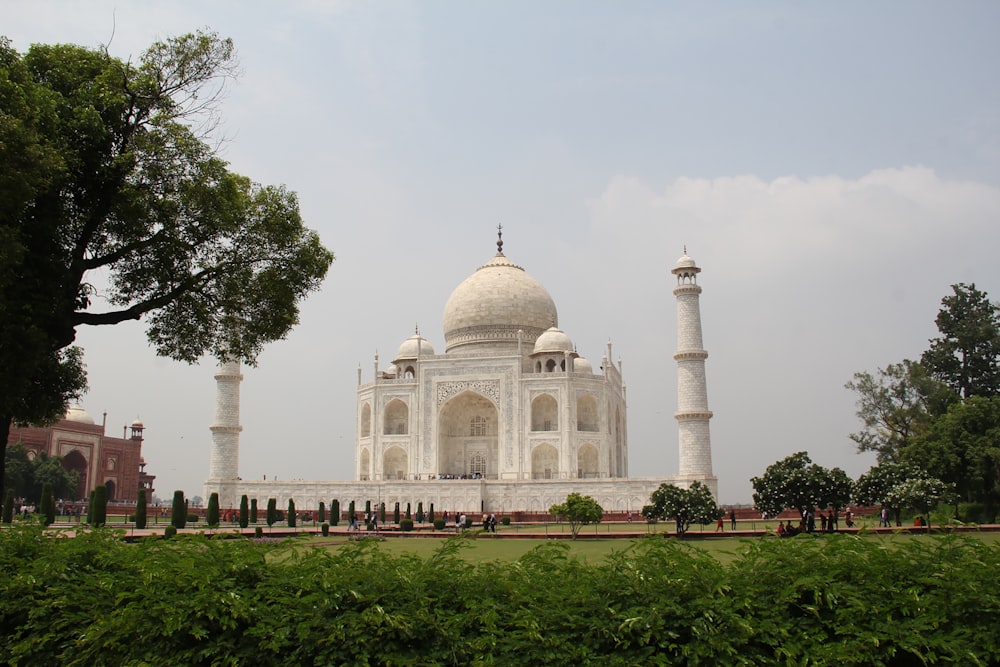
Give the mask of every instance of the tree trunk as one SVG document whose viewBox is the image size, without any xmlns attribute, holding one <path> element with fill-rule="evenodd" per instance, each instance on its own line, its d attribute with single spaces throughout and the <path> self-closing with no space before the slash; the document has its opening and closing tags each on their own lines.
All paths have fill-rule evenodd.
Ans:
<svg viewBox="0 0 1000 667">
<path fill-rule="evenodd" d="M 4 415 L 0 415 L 0 444 L 0 473 L 0 499 L 5 498 L 6 455 L 12 420 L 10 416 Z"/>
</svg>

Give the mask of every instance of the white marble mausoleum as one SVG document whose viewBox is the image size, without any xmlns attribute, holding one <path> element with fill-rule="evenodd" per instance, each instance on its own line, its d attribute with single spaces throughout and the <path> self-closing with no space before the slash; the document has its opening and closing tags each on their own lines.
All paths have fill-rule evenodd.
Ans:
<svg viewBox="0 0 1000 667">
<path fill-rule="evenodd" d="M 610 341 L 597 366 L 579 354 L 569 334 L 559 329 L 556 305 L 547 290 L 527 272 L 505 256 L 501 237 L 495 255 L 457 286 L 445 304 L 443 323 L 445 350 L 440 353 L 418 332 L 403 341 L 387 369 L 380 370 L 377 354 L 369 380 L 358 370 L 354 481 L 243 481 L 238 475 L 240 364 L 224 363 L 216 370 L 217 402 L 210 470 L 204 494 L 219 493 L 222 507 L 237 507 L 243 493 L 263 507 L 271 497 L 282 507 L 293 498 L 298 509 L 308 511 L 337 499 L 344 511 L 353 499 L 360 509 L 366 501 L 425 507 L 434 504 L 435 513 L 544 512 L 572 492 L 593 496 L 607 512 L 638 512 L 662 482 L 685 486 L 698 479 L 717 495 L 717 480 L 712 473 L 704 351 L 702 343 L 697 275 L 700 270 L 686 252 L 675 267 L 678 322 L 678 371 L 679 475 L 674 478 L 631 478 L 628 473 L 627 403 L 620 362 L 614 363 Z"/>
</svg>

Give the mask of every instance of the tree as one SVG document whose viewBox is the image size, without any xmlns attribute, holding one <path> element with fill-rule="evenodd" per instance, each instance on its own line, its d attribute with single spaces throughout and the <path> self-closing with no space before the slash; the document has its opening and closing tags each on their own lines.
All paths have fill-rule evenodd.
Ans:
<svg viewBox="0 0 1000 667">
<path fill-rule="evenodd" d="M 684 535 L 692 523 L 706 524 L 719 519 L 723 512 L 716 503 L 709 488 L 700 482 L 694 480 L 688 489 L 665 483 L 660 485 L 650 496 L 650 504 L 643 507 L 641 513 L 646 519 L 656 521 L 674 519 L 677 535 Z"/>
<path fill-rule="evenodd" d="M 905 451 L 904 460 L 922 469 L 934 471 L 936 478 L 953 485 L 959 499 L 971 502 L 983 502 L 990 517 L 995 515 L 1000 499 L 1000 396 L 989 397 L 974 396 L 964 401 L 952 405 L 946 414 L 935 421 L 926 435 L 915 442 Z"/>
<path fill-rule="evenodd" d="M 254 524 L 258 524 L 258 503 L 256 498 L 251 500 L 250 513 L 250 522 Z"/>
<path fill-rule="evenodd" d="M 241 529 L 248 528 L 250 515 L 249 508 L 249 500 L 247 495 L 243 494 L 241 497 L 238 516 L 238 522 Z"/>
<path fill-rule="evenodd" d="M 921 479 L 933 479 L 924 471 L 915 465 L 903 463 L 881 463 L 859 477 L 854 486 L 853 498 L 856 503 L 871 506 L 875 505 L 884 506 L 892 515 L 897 526 L 901 526 L 901 511 L 907 507 L 905 503 L 901 504 L 897 501 L 904 496 L 893 491 L 896 487 L 906 482 Z"/>
<path fill-rule="evenodd" d="M 331 501 L 330 512 L 330 519 L 329 523 L 333 526 L 337 526 L 339 524 L 340 516 L 341 516 L 340 505 L 339 499 L 334 499 Z"/>
<path fill-rule="evenodd" d="M 138 490 L 135 517 L 135 527 L 138 529 L 145 529 L 147 525 L 147 506 L 146 489 L 141 488 Z"/>
<path fill-rule="evenodd" d="M 29 458 L 27 449 L 20 442 L 9 448 L 6 453 L 7 464 L 5 469 L 7 476 L 5 487 L 13 489 L 16 495 L 36 504 L 42 501 L 42 486 L 47 483 L 52 485 L 54 497 L 72 497 L 76 492 L 79 477 L 77 473 L 65 469 L 62 465 L 62 457 L 50 456 L 46 452 L 41 452 L 33 458 Z"/>
<path fill-rule="evenodd" d="M 288 502 L 287 517 L 287 525 L 292 528 L 296 528 L 296 520 L 297 520 L 294 500 L 290 498 Z"/>
<path fill-rule="evenodd" d="M 432 524 L 433 524 L 435 518 L 434 513 L 434 504 L 430 502 L 427 517 L 427 521 Z"/>
<path fill-rule="evenodd" d="M 418 523 L 423 523 L 425 518 L 422 501 L 419 501 L 417 507 L 416 515 L 416 519 Z"/>
<path fill-rule="evenodd" d="M 185 528 L 187 519 L 187 505 L 185 501 L 183 490 L 175 490 L 172 503 L 171 512 L 171 524 L 174 528 L 179 530 Z"/>
<path fill-rule="evenodd" d="M 217 492 L 212 492 L 210 495 L 206 515 L 206 522 L 209 527 L 214 528 L 219 526 L 220 519 L 219 496 Z"/>
<path fill-rule="evenodd" d="M 974 284 L 959 283 L 952 286 L 953 294 L 942 299 L 942 307 L 935 320 L 941 336 L 930 340 L 930 347 L 922 356 L 921 361 L 931 374 L 966 399 L 975 396 L 992 396 L 1000 394 L 1000 307 L 990 301 L 986 293 L 978 290 Z"/>
<path fill-rule="evenodd" d="M 0 39 L 0 117 L 4 133 L 0 146 L 0 350 L 0 441 L 4 449 L 11 422 L 48 423 L 65 413 L 67 402 L 87 389 L 81 350 L 73 345 L 79 325 L 99 326 L 146 318 L 148 339 L 158 354 L 192 363 L 208 352 L 220 359 L 240 359 L 252 365 L 265 343 L 283 338 L 298 321 L 298 301 L 318 287 L 334 257 L 301 221 L 296 195 L 283 187 L 263 186 L 232 172 L 207 142 L 224 85 L 238 70 L 232 42 L 211 33 L 194 33 L 153 44 L 136 62 L 117 60 L 104 50 L 68 45 L 34 45 L 22 56 Z"/>
<path fill-rule="evenodd" d="M 554 505 L 549 508 L 550 514 L 570 523 L 573 539 L 576 538 L 582 526 L 592 523 L 599 523 L 603 517 L 603 509 L 592 497 L 573 492 L 569 494 L 564 503 Z"/>
<path fill-rule="evenodd" d="M 400 505 L 398 501 L 394 505 L 393 519 L 393 523 L 398 524 L 400 519 Z"/>
<path fill-rule="evenodd" d="M 859 452 L 871 451 L 876 452 L 879 463 L 898 461 L 901 451 L 916 437 L 925 432 L 932 420 L 945 412 L 949 404 L 958 398 L 946 385 L 930 377 L 922 364 L 909 360 L 889 365 L 884 369 L 878 369 L 875 375 L 859 371 L 845 387 L 857 393 L 857 415 L 864 425 L 863 429 L 848 436 L 858 444 Z"/>
<path fill-rule="evenodd" d="M 840 468 L 828 469 L 813 463 L 806 452 L 798 452 L 770 465 L 762 476 L 750 479 L 755 491 L 753 497 L 756 508 L 775 517 L 787 508 L 795 509 L 802 516 L 816 507 L 831 507 L 836 511 L 850 500 L 850 480 Z"/>
<path fill-rule="evenodd" d="M 925 518 L 930 527 L 930 510 L 942 503 L 951 501 L 954 497 L 953 486 L 933 478 L 925 477 L 923 478 L 907 479 L 894 486 L 888 491 L 886 501 L 888 505 L 894 505 L 912 509 Z"/>
<path fill-rule="evenodd" d="M 326 509 L 324 501 L 320 501 L 318 511 L 318 521 L 321 523 L 326 522 Z"/>
<path fill-rule="evenodd" d="M 269 527 L 274 526 L 272 525 L 278 521 L 277 517 L 276 498 L 269 498 L 267 503 L 266 514 L 266 522 Z"/>
</svg>

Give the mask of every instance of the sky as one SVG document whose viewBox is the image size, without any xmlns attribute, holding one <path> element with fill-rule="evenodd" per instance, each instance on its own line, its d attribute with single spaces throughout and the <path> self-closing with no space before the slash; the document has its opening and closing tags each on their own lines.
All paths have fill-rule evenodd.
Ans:
<svg viewBox="0 0 1000 667">
<path fill-rule="evenodd" d="M 353 476 L 358 367 L 370 382 L 376 351 L 383 369 L 415 327 L 442 353 L 442 313 L 450 292 L 495 253 L 496 225 L 504 227 L 504 253 L 546 287 L 559 310 L 559 325 L 596 367 L 610 339 L 627 385 L 630 476 L 666 477 L 677 473 L 675 278 L 669 273 L 685 248 L 699 265 L 714 466 L 721 503 L 751 503 L 751 478 L 797 450 L 857 477 L 874 463 L 847 436 L 860 428 L 853 393 L 843 387 L 855 373 L 918 357 L 937 333 L 934 319 L 952 284 L 965 281 L 1000 299 L 1000 4 L 993 2 L 523 2 L 139 2 L 0 0 L 0 31 L 22 52 L 33 43 L 76 43 L 135 60 L 155 40 L 207 28 L 234 40 L 243 73 L 221 105 L 220 151 L 233 170 L 264 184 L 283 184 L 298 193 L 303 219 L 337 256 L 321 289 L 302 303 L 300 323 L 288 337 L 267 347 L 242 384 L 241 478 L 348 480 Z M 80 403 L 114 435 L 138 417 L 147 426 L 143 453 L 161 499 L 178 489 L 200 496 L 208 471 L 215 389 L 213 360 L 191 366 L 155 356 L 137 322 L 79 330 L 91 387 Z"/>
</svg>

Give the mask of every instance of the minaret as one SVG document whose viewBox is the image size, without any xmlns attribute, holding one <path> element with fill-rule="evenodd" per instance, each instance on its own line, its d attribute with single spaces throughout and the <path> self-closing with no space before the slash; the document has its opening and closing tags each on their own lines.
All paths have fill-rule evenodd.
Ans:
<svg viewBox="0 0 1000 667">
<path fill-rule="evenodd" d="M 705 368 L 705 360 L 709 355 L 703 348 L 699 300 L 702 289 L 697 283 L 697 275 L 701 270 L 687 254 L 685 246 L 684 254 L 678 261 L 672 273 L 677 276 L 677 285 L 673 292 L 677 299 L 678 329 L 677 351 L 674 356 L 678 366 L 678 409 L 675 417 L 679 425 L 679 480 L 689 482 L 697 480 L 707 485 L 718 499 L 717 480 L 712 471 L 711 448 L 709 421 L 714 414 L 708 408 Z"/>
<path fill-rule="evenodd" d="M 214 491 L 219 493 L 220 506 L 226 508 L 238 505 L 239 498 L 235 497 L 235 486 L 238 481 L 239 435 L 242 430 L 240 423 L 240 384 L 243 379 L 240 361 L 229 361 L 218 364 L 214 378 L 217 384 L 215 418 L 211 428 L 213 442 L 210 461 L 209 478 L 205 485 L 206 496 Z"/>
</svg>

